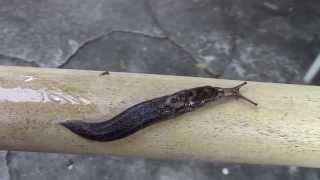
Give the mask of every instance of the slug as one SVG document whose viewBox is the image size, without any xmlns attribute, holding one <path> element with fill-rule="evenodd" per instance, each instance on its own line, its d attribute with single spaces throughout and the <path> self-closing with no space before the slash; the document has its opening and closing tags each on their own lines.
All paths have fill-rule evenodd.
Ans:
<svg viewBox="0 0 320 180">
<path fill-rule="evenodd" d="M 71 120 L 61 123 L 61 125 L 78 135 L 87 139 L 91 140 L 104 142 L 107 141 L 112 141 L 126 137 L 146 127 L 158 122 L 179 116 L 180 115 L 194 110 L 208 103 L 228 96 L 241 98 L 255 105 L 258 104 L 248 99 L 240 94 L 239 89 L 247 83 L 245 82 L 232 88 L 226 88 L 207 86 L 198 87 L 179 91 L 173 94 L 160 97 L 142 102 L 131 107 L 109 120 L 91 123 L 77 120 Z"/>
</svg>

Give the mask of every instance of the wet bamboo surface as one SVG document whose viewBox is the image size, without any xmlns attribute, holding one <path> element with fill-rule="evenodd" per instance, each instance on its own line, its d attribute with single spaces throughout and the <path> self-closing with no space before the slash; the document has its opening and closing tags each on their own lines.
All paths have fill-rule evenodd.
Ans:
<svg viewBox="0 0 320 180">
<path fill-rule="evenodd" d="M 0 149 L 5 150 L 12 150 L 67 153 L 102 154 L 137 157 L 168 159 L 194 159 L 210 161 L 306 166 L 311 167 L 320 167 L 320 87 L 312 86 L 251 82 L 241 89 L 242 94 L 259 103 L 258 108 L 242 100 L 229 99 L 211 103 L 193 112 L 185 114 L 179 117 L 150 126 L 126 138 L 111 142 L 96 142 L 84 139 L 72 133 L 58 123 L 68 120 L 89 119 L 93 122 L 109 119 L 129 107 L 142 101 L 172 93 L 184 89 L 205 85 L 225 87 L 231 87 L 237 85 L 240 81 L 206 78 L 156 75 L 110 72 L 110 75 L 98 76 L 101 72 L 93 71 L 35 68 L 0 66 Z"/>
</svg>

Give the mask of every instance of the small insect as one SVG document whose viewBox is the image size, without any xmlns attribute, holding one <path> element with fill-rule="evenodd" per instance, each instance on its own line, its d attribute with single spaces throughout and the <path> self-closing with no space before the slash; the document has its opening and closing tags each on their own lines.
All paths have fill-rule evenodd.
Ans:
<svg viewBox="0 0 320 180">
<path fill-rule="evenodd" d="M 258 104 L 245 97 L 240 94 L 239 89 L 247 83 L 245 82 L 232 88 L 225 88 L 208 86 L 198 87 L 177 92 L 173 94 L 160 97 L 142 102 L 131 107 L 109 120 L 91 123 L 78 120 L 71 120 L 60 123 L 65 127 L 74 133 L 89 140 L 100 141 L 112 141 L 126 137 L 146 127 L 158 122 L 179 116 L 180 115 L 194 110 L 210 102 L 226 97 L 234 97 L 243 99 L 256 106 Z"/>
<path fill-rule="evenodd" d="M 109 71 L 105 71 L 101 73 L 100 72 L 99 76 L 109 75 L 110 74 Z"/>
</svg>

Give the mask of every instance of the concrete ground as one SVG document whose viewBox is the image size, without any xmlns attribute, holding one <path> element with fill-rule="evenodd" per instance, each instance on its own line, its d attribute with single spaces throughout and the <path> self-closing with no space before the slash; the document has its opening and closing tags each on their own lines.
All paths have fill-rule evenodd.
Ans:
<svg viewBox="0 0 320 180">
<path fill-rule="evenodd" d="M 0 0 L 0 64 L 5 65 L 33 66 L 84 69 L 166 74 L 211 77 L 269 82 L 302 83 L 303 76 L 312 62 L 320 51 L 320 0 L 314 0 L 265 0 L 261 1 L 251 0 L 96 0 L 41 0 Z M 253 180 L 287 180 L 319 180 L 320 171 L 315 169 L 292 167 L 213 163 L 193 161 L 166 161 L 103 156 L 88 156 L 19 152 L 0 152 L 0 180 L 45 179 L 140 179 L 182 180 L 189 179 L 205 180 L 209 179 L 230 180 L 234 179 Z M 314 83 L 318 84 L 320 80 L 316 79 Z"/>
</svg>

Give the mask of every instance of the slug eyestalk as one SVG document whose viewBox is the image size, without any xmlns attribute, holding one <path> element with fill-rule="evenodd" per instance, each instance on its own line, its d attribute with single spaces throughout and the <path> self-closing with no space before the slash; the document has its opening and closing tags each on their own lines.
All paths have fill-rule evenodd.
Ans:
<svg viewBox="0 0 320 180">
<path fill-rule="evenodd" d="M 258 105 L 257 103 L 240 94 L 240 88 L 247 84 L 247 82 L 244 82 L 232 88 L 221 88 L 221 90 L 222 90 L 224 94 L 222 95 L 226 96 L 230 96 L 242 99 L 256 106 Z"/>
</svg>

